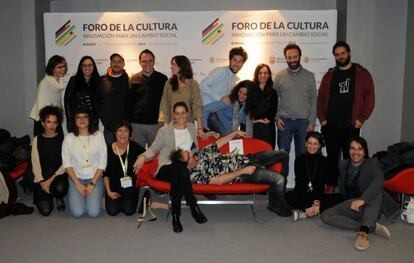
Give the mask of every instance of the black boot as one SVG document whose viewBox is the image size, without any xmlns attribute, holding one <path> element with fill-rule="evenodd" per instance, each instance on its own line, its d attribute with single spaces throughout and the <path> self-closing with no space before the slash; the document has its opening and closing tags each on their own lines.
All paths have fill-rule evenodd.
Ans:
<svg viewBox="0 0 414 263">
<path fill-rule="evenodd" d="M 194 218 L 197 223 L 202 224 L 207 222 L 208 221 L 204 214 L 202 212 L 197 204 L 190 207 L 191 210 L 191 214 L 193 218 Z"/>
<path fill-rule="evenodd" d="M 57 207 L 57 211 L 59 211 L 60 212 L 65 210 L 66 208 L 64 201 L 62 198 L 57 198 L 56 201 Z"/>
<path fill-rule="evenodd" d="M 172 220 L 173 230 L 175 233 L 179 233 L 183 231 L 183 228 L 181 224 L 179 215 L 175 214 L 172 215 Z"/>
</svg>

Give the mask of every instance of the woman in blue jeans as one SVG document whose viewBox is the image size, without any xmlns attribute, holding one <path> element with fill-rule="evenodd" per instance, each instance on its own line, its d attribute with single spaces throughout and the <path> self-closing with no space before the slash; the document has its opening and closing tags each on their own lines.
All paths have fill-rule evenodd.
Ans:
<svg viewBox="0 0 414 263">
<path fill-rule="evenodd" d="M 101 201 L 103 197 L 103 182 L 102 175 L 103 171 L 106 167 L 107 161 L 107 148 L 103 134 L 95 129 L 94 125 L 90 125 L 91 121 L 89 111 L 85 108 L 80 108 L 75 111 L 74 118 L 74 132 L 66 135 L 62 147 L 62 158 L 63 166 L 69 176 L 69 207 L 71 214 L 75 217 L 80 217 L 85 214 L 93 218 L 99 216 L 101 209 Z"/>
</svg>

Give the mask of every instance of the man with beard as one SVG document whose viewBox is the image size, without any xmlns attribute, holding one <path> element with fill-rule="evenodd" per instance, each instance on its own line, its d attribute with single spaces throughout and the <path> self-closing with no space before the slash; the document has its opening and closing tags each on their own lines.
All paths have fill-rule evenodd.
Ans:
<svg viewBox="0 0 414 263">
<path fill-rule="evenodd" d="M 227 97 L 230 93 L 232 89 L 237 83 L 239 79 L 236 74 L 241 70 L 248 57 L 247 52 L 241 47 L 235 47 L 230 50 L 229 55 L 229 65 L 221 67 L 214 68 L 200 83 L 200 87 L 203 103 L 203 105 L 218 101 Z"/>
<path fill-rule="evenodd" d="M 293 137 L 295 145 L 295 155 L 296 157 L 304 153 L 306 132 L 314 130 L 314 125 L 316 118 L 316 87 L 314 74 L 301 66 L 300 61 L 302 53 L 300 47 L 295 44 L 288 44 L 284 49 L 284 54 L 288 67 L 277 74 L 274 81 L 274 87 L 278 93 L 279 101 L 276 117 L 276 123 L 278 131 L 277 143 L 280 150 L 290 152 L 290 147 Z"/>
<path fill-rule="evenodd" d="M 124 59 L 121 55 L 115 53 L 110 56 L 110 66 L 107 71 L 107 74 L 101 77 L 101 82 L 96 94 L 97 106 L 97 110 L 99 117 L 103 124 L 104 128 L 104 135 L 106 143 L 109 144 L 115 141 L 114 130 L 115 132 L 115 125 L 121 121 L 127 119 L 127 99 L 129 86 L 128 81 L 128 76 L 124 69 L 125 64 Z"/>
<path fill-rule="evenodd" d="M 317 112 L 318 118 L 322 126 L 321 130 L 326 144 L 328 163 L 328 178 L 326 191 L 331 193 L 338 182 L 338 163 L 341 152 L 344 159 L 349 159 L 349 154 L 347 150 L 347 145 L 351 137 L 360 135 L 360 129 L 365 121 L 370 117 L 375 105 L 375 96 L 373 80 L 369 72 L 359 64 L 351 62 L 351 54 L 349 45 L 343 41 L 338 41 L 333 47 L 332 51 L 336 61 L 336 67 L 329 69 L 322 79 L 320 86 L 318 95 Z"/>
<path fill-rule="evenodd" d="M 145 148 L 146 143 L 149 147 L 153 142 L 157 132 L 161 126 L 158 122 L 160 102 L 167 77 L 154 69 L 155 61 L 155 56 L 152 51 L 145 49 L 139 55 L 139 63 L 142 69 L 142 71 L 131 76 L 130 81 L 130 89 L 128 99 L 129 100 L 128 105 L 129 119 L 133 128 L 133 140 Z"/>
<path fill-rule="evenodd" d="M 237 83 L 239 79 L 236 74 L 241 70 L 248 57 L 247 52 L 241 47 L 235 47 L 230 50 L 229 55 L 229 65 L 221 67 L 214 68 L 200 83 L 200 88 L 203 102 L 203 106 L 204 105 L 221 100 L 230 104 L 228 97 L 232 89 Z"/>
</svg>

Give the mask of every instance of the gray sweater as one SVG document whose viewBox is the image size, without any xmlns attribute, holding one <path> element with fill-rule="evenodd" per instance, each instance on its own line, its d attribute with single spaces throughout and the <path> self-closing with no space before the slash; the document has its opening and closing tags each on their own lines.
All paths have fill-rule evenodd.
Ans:
<svg viewBox="0 0 414 263">
<path fill-rule="evenodd" d="M 298 72 L 294 72 L 287 68 L 279 72 L 276 76 L 274 81 L 274 85 L 279 97 L 279 103 L 276 117 L 309 119 L 309 124 L 314 124 L 316 119 L 316 111 L 317 93 L 314 74 L 311 72 L 301 67 L 301 68 Z"/>
</svg>

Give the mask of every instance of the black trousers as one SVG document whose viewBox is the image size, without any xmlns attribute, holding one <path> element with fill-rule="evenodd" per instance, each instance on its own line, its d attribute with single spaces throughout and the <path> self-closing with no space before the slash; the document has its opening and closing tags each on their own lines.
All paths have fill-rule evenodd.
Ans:
<svg viewBox="0 0 414 263">
<path fill-rule="evenodd" d="M 328 173 L 327 184 L 333 186 L 337 186 L 338 182 L 338 173 L 339 175 L 338 165 L 340 158 L 341 152 L 344 159 L 349 159 L 349 140 L 355 136 L 359 136 L 361 130 L 354 127 L 342 128 L 331 127 L 324 125 L 321 130 L 323 137 L 325 141 L 327 153 L 328 165 Z"/>
<path fill-rule="evenodd" d="M 254 123 L 253 130 L 253 138 L 259 139 L 264 141 L 268 143 L 272 146 L 272 151 L 275 147 L 276 133 L 275 129 L 275 125 L 274 121 L 269 121 L 271 122 L 267 124 L 259 123 Z"/>
<path fill-rule="evenodd" d="M 193 193 L 192 184 L 190 178 L 188 169 L 182 164 L 178 163 L 173 163 L 171 164 L 162 166 L 156 176 L 158 180 L 166 181 L 170 182 L 171 188 L 171 193 L 170 191 L 172 206 L 172 214 L 181 215 L 181 200 L 183 196 L 189 206 L 194 206 L 198 203 Z"/>
<path fill-rule="evenodd" d="M 68 191 L 68 176 L 65 172 L 64 174 L 58 176 L 54 179 L 50 185 L 49 190 L 50 193 L 46 193 L 41 187 L 39 183 L 34 184 L 34 189 L 33 196 L 34 202 L 37 208 L 42 215 L 46 216 L 50 215 L 53 209 L 53 198 L 60 199 L 64 198 Z"/>
<path fill-rule="evenodd" d="M 125 188 L 118 192 L 120 195 L 120 197 L 116 199 L 111 199 L 106 193 L 105 196 L 105 206 L 106 210 L 109 215 L 114 216 L 122 212 L 126 215 L 130 216 L 131 215 L 135 214 L 136 210 L 137 210 L 139 194 L 139 189 L 133 186 L 131 187 Z"/>
<path fill-rule="evenodd" d="M 311 193 L 300 193 L 294 190 L 288 191 L 285 195 L 285 199 L 287 203 L 295 209 L 298 209 L 304 211 L 308 208 L 312 206 L 314 200 L 316 199 L 314 194 L 310 192 Z M 328 208 L 335 206 L 335 205 L 344 201 L 342 194 L 336 193 L 331 194 L 323 194 L 320 200 L 320 212 L 321 212 Z"/>
</svg>

